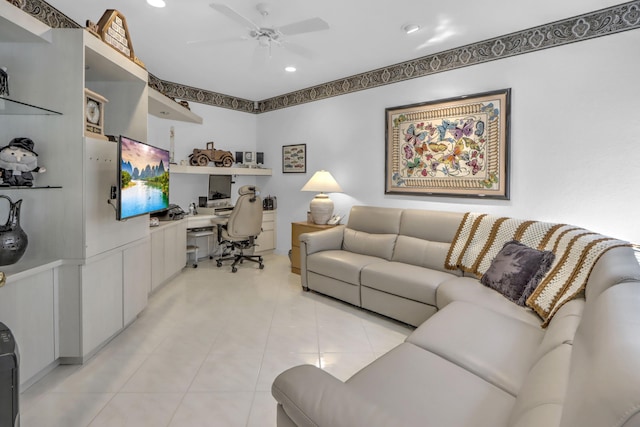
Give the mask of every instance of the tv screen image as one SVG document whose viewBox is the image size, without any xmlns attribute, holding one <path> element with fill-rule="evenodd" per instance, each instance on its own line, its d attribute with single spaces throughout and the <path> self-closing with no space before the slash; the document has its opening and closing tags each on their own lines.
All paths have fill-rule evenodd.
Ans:
<svg viewBox="0 0 640 427">
<path fill-rule="evenodd" d="M 169 151 L 146 144 L 124 136 L 119 137 L 119 199 L 118 219 L 125 219 L 166 209 L 169 205 L 169 161 L 170 155 Z"/>
</svg>

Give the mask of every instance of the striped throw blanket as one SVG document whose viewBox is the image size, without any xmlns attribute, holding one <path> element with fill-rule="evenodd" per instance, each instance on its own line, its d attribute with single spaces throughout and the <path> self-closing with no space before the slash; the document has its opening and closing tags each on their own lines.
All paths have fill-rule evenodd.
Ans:
<svg viewBox="0 0 640 427">
<path fill-rule="evenodd" d="M 531 221 L 473 213 L 465 213 L 445 261 L 445 268 L 452 270 L 458 269 L 474 274 L 479 278 L 487 271 L 493 260 L 505 243 L 511 240 L 517 240 L 530 247 L 540 250 L 551 250 L 556 256 L 550 269 L 536 289 L 526 302 L 544 321 L 543 327 L 547 326 L 550 320 L 560 307 L 583 291 L 593 266 L 603 253 L 612 248 L 622 246 L 630 246 L 630 243 L 603 236 L 575 226 Z"/>
</svg>

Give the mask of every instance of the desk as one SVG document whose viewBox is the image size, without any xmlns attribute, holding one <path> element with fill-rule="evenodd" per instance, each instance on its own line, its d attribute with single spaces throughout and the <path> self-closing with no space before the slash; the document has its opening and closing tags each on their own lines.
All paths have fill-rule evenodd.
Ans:
<svg viewBox="0 0 640 427">
<path fill-rule="evenodd" d="M 324 225 L 307 222 L 292 222 L 292 240 L 291 263 L 291 273 L 300 274 L 300 243 L 299 238 L 300 234 L 317 231 L 328 229 L 337 226 L 335 225 Z"/>
<path fill-rule="evenodd" d="M 195 215 L 187 215 L 187 236 L 195 240 L 194 245 L 198 246 L 196 239 L 206 237 L 207 239 L 208 255 L 216 251 L 217 239 L 214 239 L 213 246 L 209 250 L 209 239 L 213 236 L 217 236 L 217 223 L 221 220 L 227 220 L 230 215 L 200 214 Z M 254 252 L 261 253 L 274 250 L 276 246 L 276 210 L 263 211 L 262 230 L 256 241 L 257 245 Z M 210 228 L 211 231 L 205 230 Z M 197 265 L 197 258 L 195 261 Z M 193 230 L 198 229 L 198 231 Z"/>
</svg>

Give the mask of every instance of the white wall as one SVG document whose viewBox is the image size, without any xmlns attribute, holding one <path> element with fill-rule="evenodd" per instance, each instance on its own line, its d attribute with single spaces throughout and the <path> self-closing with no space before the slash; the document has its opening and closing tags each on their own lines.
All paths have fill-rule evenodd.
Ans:
<svg viewBox="0 0 640 427">
<path fill-rule="evenodd" d="M 514 217 L 575 224 L 604 234 L 640 243 L 640 231 L 634 209 L 640 206 L 635 197 L 640 185 L 640 151 L 637 130 L 640 126 L 640 82 L 637 78 L 637 56 L 632 54 L 640 43 L 640 30 L 623 33 L 443 73 L 259 115 L 257 150 L 263 152 L 275 174 L 264 184 L 263 191 L 278 196 L 278 252 L 285 253 L 290 247 L 290 222 L 304 220 L 312 194 L 298 191 L 317 169 L 329 169 L 345 192 L 331 195 L 336 205 L 336 212 L 347 213 L 354 204 L 493 213 Z M 384 195 L 385 108 L 512 87 L 511 130 L 511 198 L 507 201 L 455 198 Z M 281 174 L 280 159 L 281 145 L 307 143 L 307 174 Z"/>
<path fill-rule="evenodd" d="M 346 214 L 354 204 L 460 211 L 484 212 L 520 218 L 569 223 L 633 242 L 640 242 L 640 233 L 634 208 L 639 207 L 634 195 L 640 187 L 640 152 L 637 131 L 640 125 L 640 82 L 637 78 L 637 56 L 632 54 L 640 43 L 640 31 L 636 30 L 434 75 L 258 115 L 249 114 L 192 103 L 192 110 L 205 118 L 202 126 L 149 118 L 149 143 L 169 147 L 169 127 L 173 124 L 176 131 L 176 159 L 185 159 L 194 147 L 204 148 L 206 141 L 215 140 L 216 147 L 232 151 L 249 150 L 265 151 L 265 166 L 273 168 L 273 177 L 241 178 L 262 187 L 263 195 L 272 194 L 278 197 L 277 253 L 286 253 L 290 248 L 290 222 L 304 220 L 313 194 L 298 191 L 317 169 L 329 169 L 345 192 L 331 195 L 337 212 Z M 384 195 L 385 108 L 512 87 L 511 128 L 511 197 L 508 201 L 459 198 Z M 206 178 L 172 175 L 171 199 L 184 207 L 206 193 Z M 307 174 L 282 174 L 281 146 L 307 143 Z"/>
<path fill-rule="evenodd" d="M 170 127 L 174 126 L 175 136 L 174 142 L 175 148 L 174 158 L 177 164 L 182 160 L 187 160 L 194 148 L 204 149 L 208 141 L 213 141 L 215 148 L 231 151 L 235 156 L 235 151 L 256 151 L 256 118 L 253 114 L 237 112 L 229 109 L 218 108 L 196 103 L 190 103 L 191 111 L 203 118 L 203 124 L 195 124 L 158 118 L 150 115 L 148 121 L 148 143 L 166 149 L 170 149 Z M 170 184 L 170 202 L 178 204 L 187 212 L 189 204 L 193 202 L 197 204 L 199 196 L 206 196 L 208 192 L 208 175 L 196 175 L 172 174 Z M 234 193 L 239 186 L 247 184 L 256 184 L 256 177 L 239 176 L 234 179 L 236 183 L 233 189 Z"/>
</svg>

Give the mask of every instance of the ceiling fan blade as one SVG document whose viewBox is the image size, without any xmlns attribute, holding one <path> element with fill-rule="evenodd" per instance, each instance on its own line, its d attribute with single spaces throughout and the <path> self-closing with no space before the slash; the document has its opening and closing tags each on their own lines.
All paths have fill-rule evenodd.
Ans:
<svg viewBox="0 0 640 427">
<path fill-rule="evenodd" d="M 279 45 L 291 52 L 297 55 L 309 60 L 313 58 L 311 51 L 299 45 L 291 43 L 285 40 L 279 43 Z"/>
<path fill-rule="evenodd" d="M 215 45 L 225 44 L 230 43 L 244 41 L 248 39 L 245 37 L 232 37 L 234 38 L 216 39 L 208 39 L 190 40 L 186 41 L 186 45 L 193 45 L 195 46 L 204 44 Z"/>
<path fill-rule="evenodd" d="M 259 26 L 252 21 L 245 17 L 240 14 L 228 6 L 223 4 L 213 3 L 209 6 L 224 15 L 230 19 L 250 29 L 258 30 Z"/>
<path fill-rule="evenodd" d="M 280 33 L 287 36 L 318 31 L 329 29 L 329 24 L 320 18 L 312 18 L 309 19 L 293 23 L 277 28 Z"/>
</svg>

